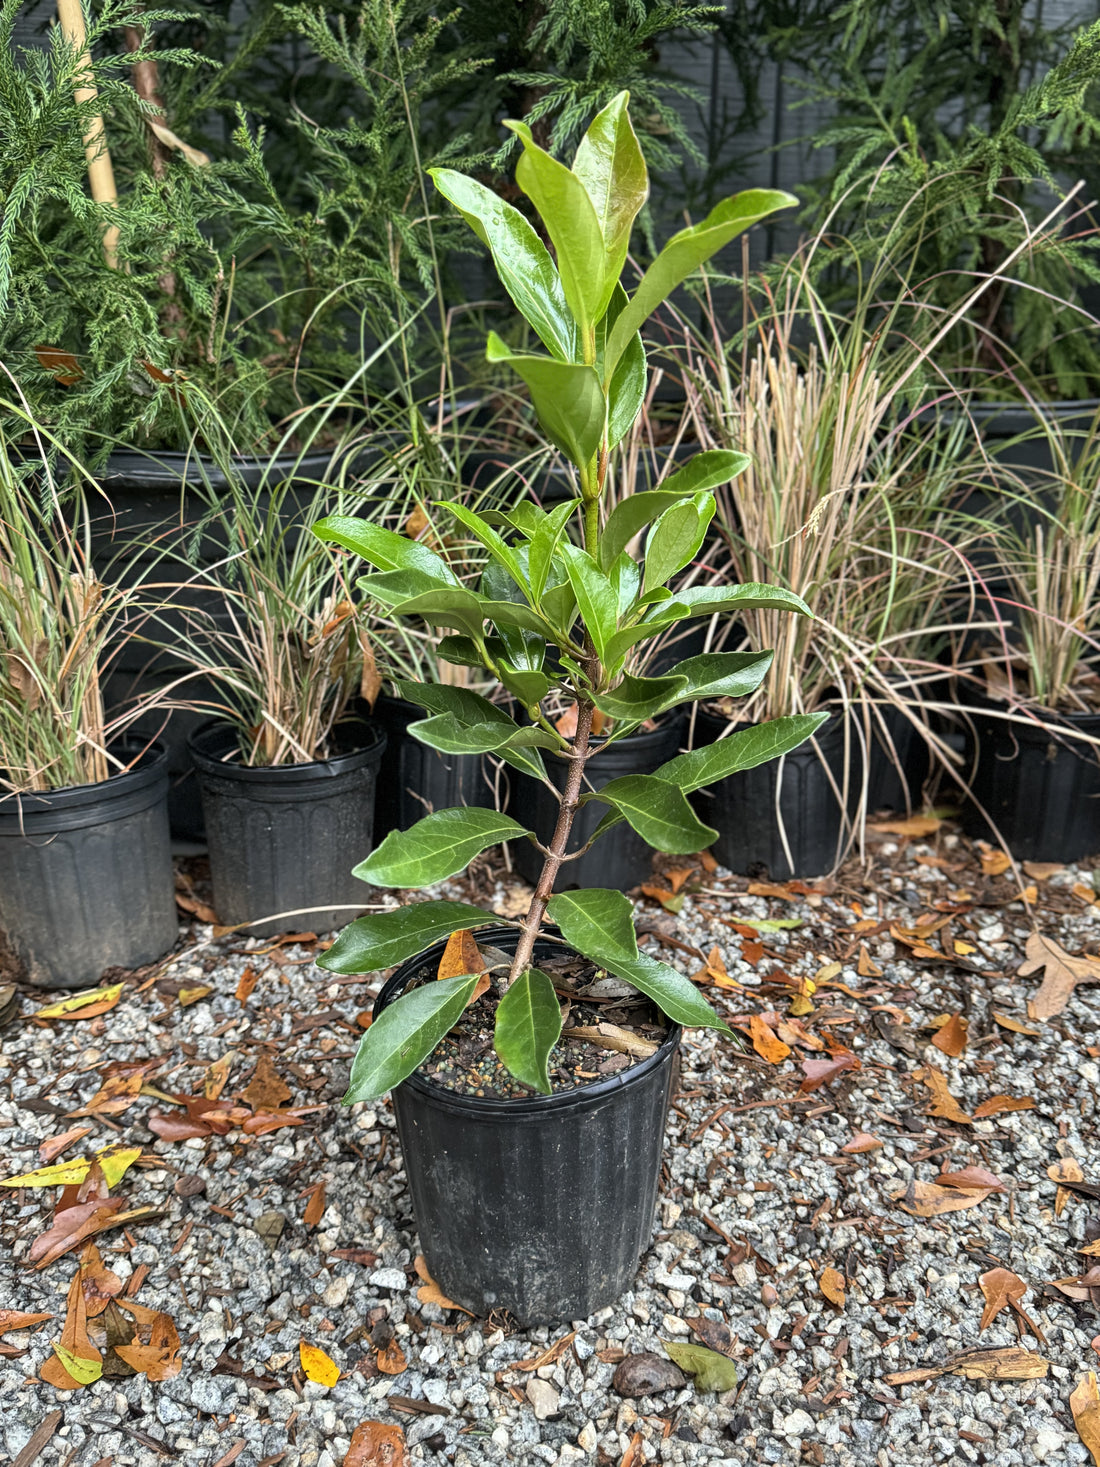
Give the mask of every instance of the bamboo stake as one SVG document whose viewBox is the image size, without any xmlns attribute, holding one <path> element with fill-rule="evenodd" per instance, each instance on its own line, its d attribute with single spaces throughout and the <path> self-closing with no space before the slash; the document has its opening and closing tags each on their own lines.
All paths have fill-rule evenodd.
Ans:
<svg viewBox="0 0 1100 1467">
<path fill-rule="evenodd" d="M 98 112 L 89 119 L 84 138 L 90 187 L 93 199 L 98 203 L 117 204 L 118 198 L 110 153 L 107 144 L 102 114 Z M 87 76 L 73 89 L 77 105 L 96 100 L 98 95 L 92 72 L 82 0 L 57 0 L 58 17 L 63 34 L 80 56 Z M 117 226 L 110 225 L 104 230 L 102 242 L 106 264 L 111 268 L 118 269 L 118 243 L 120 231 Z"/>
</svg>

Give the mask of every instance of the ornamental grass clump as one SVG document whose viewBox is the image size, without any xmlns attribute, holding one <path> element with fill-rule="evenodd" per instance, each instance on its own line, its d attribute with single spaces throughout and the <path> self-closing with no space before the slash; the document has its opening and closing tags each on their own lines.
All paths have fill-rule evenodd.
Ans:
<svg viewBox="0 0 1100 1467">
<path fill-rule="evenodd" d="M 488 552 L 477 588 L 462 583 L 432 548 L 370 522 L 332 515 L 315 532 L 363 558 L 372 570 L 358 582 L 366 600 L 396 617 L 416 618 L 447 630 L 438 651 L 448 661 L 488 671 L 527 715 L 522 723 L 470 688 L 400 682 L 397 691 L 427 712 L 409 731 L 428 746 L 452 754 L 492 754 L 550 786 L 559 809 L 553 830 L 534 832 L 495 810 L 443 809 L 386 838 L 356 872 L 377 887 L 425 889 L 462 871 L 475 856 L 503 840 L 533 839 L 544 860 L 509 970 L 498 977 L 494 1049 L 512 1076 L 538 1092 L 552 1093 L 547 1060 L 563 1026 L 553 981 L 532 962 L 537 937 L 548 934 L 648 997 L 675 1023 L 729 1030 L 686 977 L 638 948 L 629 899 L 619 890 L 554 891 L 555 877 L 580 852 L 569 848 L 577 809 L 593 799 L 607 808 L 591 843 L 623 819 L 659 852 L 690 853 L 710 845 L 717 833 L 697 819 L 687 796 L 727 775 L 784 754 L 813 734 L 821 715 L 792 716 L 746 729 L 712 747 L 677 756 L 650 773 L 618 777 L 594 791 L 585 777 L 594 760 L 645 723 L 688 701 L 749 696 L 769 671 L 771 652 L 726 652 L 690 657 L 656 678 L 624 671 L 631 650 L 688 618 L 766 608 L 809 616 L 807 604 L 789 591 L 757 583 L 668 589 L 699 549 L 715 509 L 714 490 L 747 467 L 748 456 L 731 448 L 698 454 L 655 490 L 624 495 L 609 513 L 603 500 L 610 455 L 641 412 L 648 380 L 641 330 L 654 310 L 700 265 L 752 224 L 796 201 L 784 192 L 752 190 L 724 200 L 702 222 L 677 232 L 656 257 L 630 296 L 620 282 L 632 227 L 648 195 L 647 173 L 622 92 L 595 117 L 569 169 L 543 150 L 522 121 L 508 124 L 522 144 L 516 180 L 540 216 L 555 257 L 523 214 L 473 179 L 449 170 L 432 170 L 436 185 L 488 247 L 506 292 L 545 348 L 545 354 L 514 353 L 496 333 L 488 337 L 488 360 L 511 367 L 525 383 L 542 429 L 575 470 L 581 494 L 547 512 L 527 502 L 507 512 L 449 506 L 453 519 Z M 363 1038 L 353 1068 L 347 1103 L 377 1097 L 411 1074 L 443 1039 L 475 992 L 477 973 L 416 985 L 387 1006 Z M 500 921 L 493 913 L 463 901 L 428 900 L 357 919 L 322 959 L 324 967 L 344 974 L 376 971 L 412 957 L 443 936 Z M 552 693 L 576 706 L 575 734 L 565 736 L 543 710 Z M 546 758 L 568 761 L 561 792 L 547 775 Z M 591 738 L 597 713 L 613 720 L 612 732 L 597 745 Z"/>
</svg>

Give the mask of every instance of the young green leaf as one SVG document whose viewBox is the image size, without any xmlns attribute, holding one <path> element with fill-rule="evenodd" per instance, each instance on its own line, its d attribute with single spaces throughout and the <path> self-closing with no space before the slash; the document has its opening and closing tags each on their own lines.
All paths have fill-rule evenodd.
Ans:
<svg viewBox="0 0 1100 1467">
<path fill-rule="evenodd" d="M 443 753 L 466 755 L 498 754 L 514 767 L 538 779 L 545 778 L 545 770 L 540 757 L 533 749 L 539 747 L 557 750 L 560 746 L 553 736 L 539 728 L 509 728 L 499 722 L 464 723 L 449 712 L 411 723 L 406 731 L 420 742 Z"/>
<path fill-rule="evenodd" d="M 721 201 L 702 222 L 680 231 L 669 240 L 645 273 L 627 307 L 619 317 L 609 338 L 604 361 L 604 378 L 609 378 L 628 342 L 658 306 L 662 304 L 679 284 L 740 233 L 779 209 L 797 205 L 797 199 L 782 191 L 752 189 Z"/>
<path fill-rule="evenodd" d="M 759 652 L 706 653 L 683 660 L 670 669 L 668 676 L 685 678 L 686 686 L 672 701 L 664 704 L 662 710 L 687 701 L 745 697 L 757 689 L 772 664 L 774 654 L 770 649 Z"/>
<path fill-rule="evenodd" d="M 515 370 L 527 385 L 536 414 L 545 433 L 579 470 L 585 470 L 598 449 L 603 435 L 606 406 L 598 375 L 593 366 L 559 361 L 553 358 L 513 353 L 495 332 L 489 332 L 485 356 L 490 363 L 503 363 Z"/>
<path fill-rule="evenodd" d="M 699 821 L 680 788 L 657 776 L 636 774 L 623 776 L 582 797 L 584 803 L 593 800 L 612 805 L 649 845 L 659 851 L 671 854 L 689 854 L 706 848 L 717 839 L 718 832 Z"/>
<path fill-rule="evenodd" d="M 476 640 L 481 636 L 486 615 L 481 599 L 473 592 L 459 585 L 455 585 L 423 593 L 395 603 L 391 609 L 398 616 L 419 616 L 431 624 L 455 629 Z"/>
<path fill-rule="evenodd" d="M 528 969 L 511 984 L 497 1007 L 494 1043 L 495 1051 L 510 1073 L 523 1083 L 545 1094 L 551 1093 L 547 1059 L 560 1035 L 562 1024 L 559 1004 L 551 978 L 537 969 Z"/>
<path fill-rule="evenodd" d="M 473 858 L 489 847 L 528 833 L 518 822 L 495 811 L 472 807 L 460 807 L 433 812 L 404 831 L 391 831 L 372 854 L 355 868 L 353 875 L 380 887 L 413 888 L 426 887 L 464 870 Z"/>
<path fill-rule="evenodd" d="M 499 277 L 513 303 L 536 332 L 545 346 L 557 357 L 568 362 L 576 357 L 575 329 L 558 273 L 547 249 L 528 220 L 492 190 L 473 179 L 447 168 L 428 169 L 439 191 L 457 208 L 480 239 L 489 247 Z"/>
<path fill-rule="evenodd" d="M 577 546 L 566 544 L 562 548 L 569 577 L 585 627 L 601 660 L 607 643 L 614 634 L 618 621 L 618 598 L 606 575 L 599 569 L 592 556 Z"/>
<path fill-rule="evenodd" d="M 660 778 L 671 782 L 687 793 L 706 787 L 732 774 L 755 767 L 792 751 L 806 741 L 829 718 L 827 712 L 775 719 L 734 732 L 712 744 L 675 757 L 659 767 L 655 774 Z"/>
<path fill-rule="evenodd" d="M 390 911 L 368 914 L 355 920 L 342 930 L 331 947 L 317 959 L 318 966 L 345 975 L 367 974 L 383 970 L 414 956 L 432 943 L 461 929 L 470 929 L 500 921 L 499 917 L 469 904 L 450 901 L 428 901 L 397 908 Z"/>
<path fill-rule="evenodd" d="M 595 325 L 603 315 L 618 272 L 612 274 L 607 250 L 596 213 L 582 180 L 537 144 L 527 123 L 507 119 L 504 124 L 520 138 L 524 150 L 516 166 L 516 181 L 536 207 L 554 247 L 565 297 L 580 332 L 582 342 L 593 339 Z"/>
<path fill-rule="evenodd" d="M 609 448 L 614 447 L 633 426 L 644 399 L 648 379 L 645 350 L 640 334 L 636 332 L 620 357 L 607 389 L 607 439 Z M 606 312 L 596 330 L 596 369 L 601 371 L 607 336 L 627 302 L 627 295 L 621 284 L 616 284 Z"/>
<path fill-rule="evenodd" d="M 694 1343 L 662 1341 L 666 1351 L 675 1364 L 693 1377 L 696 1392 L 727 1392 L 736 1388 L 738 1381 L 736 1365 L 730 1358 L 706 1347 Z"/>
<path fill-rule="evenodd" d="M 625 550 L 629 542 L 644 528 L 669 508 L 681 503 L 691 503 L 690 496 L 660 489 L 639 491 L 625 497 L 613 509 L 600 535 L 599 548 L 599 564 L 606 571 Z"/>
<path fill-rule="evenodd" d="M 632 226 L 648 196 L 649 184 L 645 162 L 627 111 L 630 93 L 622 91 L 595 116 L 576 152 L 571 170 L 581 181 L 592 203 L 608 255 L 608 271 L 616 282 L 625 262 Z"/>
<path fill-rule="evenodd" d="M 446 585 L 458 585 L 458 579 L 439 556 L 425 545 L 366 520 L 344 515 L 330 515 L 318 521 L 312 528 L 315 536 L 325 542 L 338 544 L 356 553 L 380 571 L 416 571 Z"/>
<path fill-rule="evenodd" d="M 749 454 L 735 450 L 711 449 L 696 454 L 688 462 L 668 476 L 660 485 L 658 492 L 690 496 L 703 491 L 712 490 L 728 482 L 748 468 L 752 461 Z"/>
<path fill-rule="evenodd" d="M 480 976 L 473 974 L 427 982 L 403 994 L 386 1007 L 363 1036 L 353 1062 L 348 1089 L 342 1100 L 345 1105 L 377 1099 L 409 1076 L 437 1046 L 460 1016 Z"/>
<path fill-rule="evenodd" d="M 530 599 L 531 593 L 520 557 L 514 549 L 505 542 L 502 536 L 477 513 L 463 505 L 450 501 L 437 502 L 437 507 L 449 509 L 452 514 L 489 552 L 498 565 L 504 569 L 513 584 Z M 537 596 L 532 598 L 537 604 Z"/>
<path fill-rule="evenodd" d="M 528 577 L 532 596 L 537 606 L 546 586 L 553 561 L 554 554 L 565 527 L 576 508 L 576 501 L 569 500 L 542 517 L 542 521 L 534 530 L 530 537 L 527 560 Z"/>
<path fill-rule="evenodd" d="M 665 585 L 671 576 L 688 564 L 698 551 L 715 508 L 714 496 L 702 494 L 703 507 L 688 498 L 666 509 L 654 523 L 647 540 L 643 594 Z"/>
</svg>

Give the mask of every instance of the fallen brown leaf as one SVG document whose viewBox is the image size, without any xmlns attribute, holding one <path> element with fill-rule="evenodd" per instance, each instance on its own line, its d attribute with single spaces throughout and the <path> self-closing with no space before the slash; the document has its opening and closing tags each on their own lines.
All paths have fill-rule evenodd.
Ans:
<svg viewBox="0 0 1100 1467">
<path fill-rule="evenodd" d="M 998 1094 L 981 1103 L 974 1110 L 974 1119 L 985 1119 L 1000 1113 L 1028 1110 L 1034 1108 L 1036 1103 L 1034 1097 L 1013 1097 L 1002 1094 Z"/>
<path fill-rule="evenodd" d="M 508 1368 L 528 1372 L 532 1372 L 553 1364 L 562 1356 L 572 1343 L 576 1336 L 576 1331 L 572 1331 L 558 1340 L 538 1356 L 522 1360 Z"/>
<path fill-rule="evenodd" d="M 1078 983 L 1100 983 L 1100 958 L 1074 957 L 1052 939 L 1034 931 L 1028 938 L 1025 950 L 1027 959 L 1017 970 L 1018 975 L 1024 977 L 1030 976 L 1042 970 L 1044 974 L 1043 982 L 1028 1006 L 1029 1015 L 1035 1019 L 1045 1020 L 1062 1012 Z"/>
<path fill-rule="evenodd" d="M 310 1190 L 309 1199 L 303 1217 L 304 1226 L 312 1229 L 317 1226 L 323 1216 L 326 1206 L 326 1189 L 324 1181 L 320 1181 Z"/>
<path fill-rule="evenodd" d="M 800 1062 L 805 1076 L 799 1087 L 799 1093 L 810 1093 L 831 1081 L 844 1071 L 861 1069 L 861 1062 L 853 1053 L 845 1052 L 828 1059 L 805 1059 Z"/>
<path fill-rule="evenodd" d="M 0 1335 L 13 1331 L 30 1328 L 54 1317 L 53 1313 L 29 1313 L 12 1309 L 0 1309 Z"/>
<path fill-rule="evenodd" d="M 860 943 L 857 970 L 859 977 L 882 977 L 883 971 L 871 958 L 865 944 Z"/>
<path fill-rule="evenodd" d="M 1011 867 L 1011 858 L 1003 851 L 993 849 L 980 843 L 979 851 L 982 873 L 987 876 L 994 876 L 1001 875 Z"/>
<path fill-rule="evenodd" d="M 344 1459 L 343 1467 L 405 1467 L 408 1462 L 404 1433 L 399 1427 L 372 1421 L 359 1425 L 353 1433 L 347 1454 Z"/>
<path fill-rule="evenodd" d="M 771 1064 L 780 1065 L 791 1053 L 790 1047 L 780 1039 L 759 1014 L 753 1014 L 749 1020 L 749 1032 L 754 1051 Z"/>
<path fill-rule="evenodd" d="M 989 1195 L 989 1191 L 960 1192 L 931 1183 L 913 1180 L 905 1187 L 892 1191 L 889 1195 L 910 1215 L 929 1218 L 939 1216 L 945 1213 L 968 1209 L 979 1204 Z"/>
<path fill-rule="evenodd" d="M 78 1274 L 84 1295 L 87 1317 L 95 1318 L 106 1309 L 111 1299 L 122 1292 L 123 1283 L 120 1277 L 105 1265 L 97 1247 L 93 1242 L 87 1242 L 81 1255 Z"/>
<path fill-rule="evenodd" d="M 1048 1177 L 1057 1183 L 1068 1182 L 1081 1183 L 1085 1181 L 1084 1172 L 1074 1157 L 1065 1157 L 1048 1167 L 1047 1172 Z M 1074 1194 L 1071 1189 L 1059 1185 L 1056 1193 L 1054 1211 L 1059 1217 Z"/>
<path fill-rule="evenodd" d="M 846 1280 L 843 1274 L 831 1267 L 827 1267 L 822 1270 L 818 1283 L 820 1291 L 824 1297 L 838 1308 L 843 1309 L 845 1305 L 845 1298 Z"/>
<path fill-rule="evenodd" d="M 932 1038 L 932 1044 L 950 1057 L 958 1057 L 966 1049 L 968 1034 L 968 1021 L 959 1014 L 955 1014 L 948 1019 L 946 1023 L 939 1028 Z"/>
<path fill-rule="evenodd" d="M 594 1026 L 574 1026 L 562 1031 L 562 1038 L 586 1041 L 607 1050 L 645 1058 L 655 1053 L 658 1047 L 656 1043 L 613 1024 L 604 1021 Z"/>
<path fill-rule="evenodd" d="M 643 1436 L 639 1430 L 633 1434 L 627 1449 L 622 1458 L 619 1467 L 644 1467 L 645 1459 L 644 1453 Z"/>
<path fill-rule="evenodd" d="M 912 837 L 920 837 L 935 833 L 943 825 L 943 819 L 933 815 L 916 815 L 902 820 L 869 823 L 867 828 L 873 832 Z"/>
<path fill-rule="evenodd" d="M 1079 1436 L 1091 1454 L 1096 1465 L 1100 1467 L 1100 1391 L 1096 1373 L 1090 1370 L 1070 1395 L 1070 1407 Z"/>
<path fill-rule="evenodd" d="M 1093 1304 L 1100 1304 L 1100 1264 L 1096 1264 L 1082 1275 L 1050 1281 L 1052 1286 L 1076 1302 L 1089 1302 Z"/>
<path fill-rule="evenodd" d="M 872 1134 L 864 1132 L 856 1132 L 852 1137 L 840 1150 L 845 1154 L 862 1154 L 883 1147 L 883 1142 Z"/>
<path fill-rule="evenodd" d="M 57 1136 L 44 1141 L 38 1148 L 39 1159 L 44 1165 L 52 1162 L 67 1149 L 78 1141 L 92 1133 L 93 1128 L 89 1126 L 72 1128 Z"/>
<path fill-rule="evenodd" d="M 407 1360 L 401 1348 L 396 1339 L 391 1339 L 384 1347 L 378 1350 L 376 1357 L 377 1368 L 383 1373 L 392 1376 L 402 1374 L 407 1369 Z"/>
<path fill-rule="evenodd" d="M 998 1025 L 1012 1032 L 1033 1037 L 1039 1036 L 1042 1031 L 1031 1027 L 1012 1017 L 995 1011 L 991 1011 L 991 1016 Z"/>
<path fill-rule="evenodd" d="M 246 966 L 241 974 L 235 994 L 236 999 L 243 1004 L 249 999 L 256 985 L 259 976 L 250 966 Z"/>
<path fill-rule="evenodd" d="M 173 1320 L 166 1313 L 157 1312 L 149 1327 L 149 1341 L 143 1344 L 138 1336 L 130 1345 L 115 1345 L 115 1353 L 138 1373 L 144 1374 L 150 1381 L 161 1382 L 174 1378 L 182 1370 L 181 1342 Z M 124 1302 L 122 1307 L 128 1307 Z"/>
<path fill-rule="evenodd" d="M 237 1051 L 229 1050 L 219 1059 L 208 1066 L 204 1076 L 203 1087 L 204 1098 L 208 1100 L 217 1100 L 221 1095 L 227 1082 L 232 1065 L 237 1056 Z"/>
<path fill-rule="evenodd" d="M 473 1317 L 472 1311 L 468 1310 L 446 1297 L 432 1278 L 428 1270 L 425 1258 L 421 1253 L 414 1260 L 415 1271 L 424 1282 L 424 1286 L 418 1289 L 417 1296 L 422 1303 L 432 1303 L 443 1309 L 458 1310 Z"/>
<path fill-rule="evenodd" d="M 969 1166 L 953 1172 L 944 1171 L 935 1178 L 935 1184 L 942 1187 L 949 1187 L 966 1191 L 1007 1191 L 1005 1184 L 991 1172 L 979 1166 Z"/>
<path fill-rule="evenodd" d="M 1064 865 L 1059 863 L 1024 861 L 1021 866 L 1025 874 L 1039 882 L 1044 882 L 1054 875 L 1064 870 Z"/>
<path fill-rule="evenodd" d="M 913 1078 L 926 1086 L 931 1093 L 932 1098 L 923 1113 L 962 1124 L 972 1124 L 972 1119 L 964 1112 L 950 1093 L 946 1076 L 935 1066 L 930 1065 L 914 1071 Z"/>
<path fill-rule="evenodd" d="M 248 1085 L 241 1093 L 241 1098 L 255 1111 L 278 1109 L 286 1101 L 291 1099 L 292 1093 L 278 1074 L 269 1055 L 261 1053 Z"/>
<path fill-rule="evenodd" d="M 92 1367 L 99 1367 L 98 1375 L 102 1373 L 102 1357 L 99 1350 L 93 1345 L 87 1334 L 87 1312 L 80 1271 L 73 1278 L 68 1291 L 66 1316 L 60 1341 L 61 1348 L 77 1361 L 87 1362 Z M 66 1367 L 59 1355 L 54 1354 L 44 1362 L 40 1371 L 41 1378 L 59 1390 L 76 1390 L 85 1382 L 77 1379 Z"/>
<path fill-rule="evenodd" d="M 985 1303 L 979 1326 L 979 1332 L 983 1332 L 1004 1308 L 1019 1302 L 1027 1291 L 1028 1285 L 1009 1269 L 997 1268 L 981 1274 L 979 1282 Z"/>
<path fill-rule="evenodd" d="M 437 978 L 443 980 L 465 975 L 482 973 L 486 970 L 487 964 L 470 929 L 460 929 L 451 934 L 447 942 L 438 967 Z"/>
</svg>

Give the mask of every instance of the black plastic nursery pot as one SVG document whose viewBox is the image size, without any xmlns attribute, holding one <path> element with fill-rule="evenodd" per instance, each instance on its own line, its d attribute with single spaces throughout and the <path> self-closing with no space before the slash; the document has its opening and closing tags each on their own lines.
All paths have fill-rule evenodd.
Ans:
<svg viewBox="0 0 1100 1467">
<path fill-rule="evenodd" d="M 692 797 L 698 816 L 720 832 L 711 849 L 717 860 L 734 872 L 783 880 L 795 877 L 818 876 L 832 870 L 843 853 L 847 837 L 846 807 L 837 796 L 844 786 L 845 730 L 842 718 L 834 713 L 811 740 L 779 759 L 730 776 Z M 700 708 L 697 715 L 695 739 L 696 747 L 715 741 L 728 727 L 727 721 Z M 855 781 L 858 796 L 858 769 L 853 769 L 848 785 Z"/>
<path fill-rule="evenodd" d="M 386 739 L 383 731 L 367 723 L 354 722 L 339 726 L 347 750 L 327 760 L 278 766 L 247 766 L 238 761 L 238 731 L 227 723 L 212 720 L 190 737 L 190 753 L 198 770 L 216 911 L 224 925 L 249 924 L 250 934 L 265 936 L 299 927 L 324 932 L 346 923 L 367 904 L 367 887 L 350 873 L 371 851 L 375 788 Z M 302 913 L 280 918 L 277 913 Z"/>
<path fill-rule="evenodd" d="M 967 732 L 967 767 L 977 761 L 970 784 L 974 800 L 964 809 L 964 827 L 970 835 L 996 839 L 999 832 L 1015 859 L 1047 862 L 1071 862 L 1100 852 L 1100 751 L 1072 737 L 1073 731 L 1100 738 L 1100 714 L 1073 713 L 1062 715 L 1036 709 L 1034 723 L 1011 722 L 982 712 L 972 714 Z"/>
<path fill-rule="evenodd" d="M 426 710 L 405 700 L 384 695 L 376 701 L 372 717 L 386 733 L 387 741 L 380 768 L 375 813 L 375 830 L 378 841 L 392 830 L 405 830 L 428 813 L 462 805 L 495 809 L 495 787 L 490 767 L 481 756 L 444 754 L 428 747 L 407 732 L 410 724 L 430 716 Z"/>
<path fill-rule="evenodd" d="M 625 890 L 648 878 L 652 870 L 652 849 L 624 820 L 605 834 L 587 854 L 560 866 L 555 888 L 598 886 Z M 586 777 L 596 790 L 612 780 L 630 774 L 649 773 L 678 754 L 685 729 L 685 718 L 676 715 L 654 730 L 632 734 L 606 748 L 600 748 L 586 768 Z M 527 775 L 513 773 L 507 813 L 535 833 L 553 831 L 559 804 L 544 785 Z M 527 882 L 536 883 L 543 867 L 543 857 L 527 838 L 520 838 L 509 845 L 514 868 Z M 608 807 L 595 802 L 582 805 L 575 818 L 569 844 L 575 851 L 585 844 L 607 812 Z M 568 762 L 550 755 L 544 761 L 549 775 L 559 789 L 563 789 L 568 770 Z"/>
<path fill-rule="evenodd" d="M 652 1236 L 665 1129 L 682 1029 L 668 1021 L 669 1029 L 657 1052 L 628 1070 L 578 1089 L 520 1099 L 494 1099 L 458 1094 L 415 1072 L 393 1092 L 396 1120 L 421 1246 L 431 1275 L 446 1296 L 481 1317 L 502 1306 L 527 1326 L 583 1319 L 614 1301 L 630 1284 Z M 445 945 L 441 942 L 397 969 L 375 1001 L 374 1017 L 422 974 L 433 979 Z M 478 930 L 478 940 L 514 952 L 517 932 L 504 927 Z M 562 948 L 542 938 L 535 946 L 535 961 Z"/>
<path fill-rule="evenodd" d="M 94 986 L 108 967 L 135 968 L 158 959 L 171 949 L 178 935 L 167 811 L 168 776 L 164 749 L 125 745 L 112 749 L 122 760 L 137 759 L 133 767 L 102 782 L 37 793 L 10 794 L 0 798 L 0 923 L 9 946 L 29 982 L 48 988 L 76 989 Z"/>
</svg>

